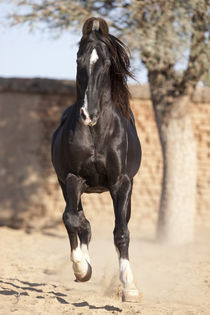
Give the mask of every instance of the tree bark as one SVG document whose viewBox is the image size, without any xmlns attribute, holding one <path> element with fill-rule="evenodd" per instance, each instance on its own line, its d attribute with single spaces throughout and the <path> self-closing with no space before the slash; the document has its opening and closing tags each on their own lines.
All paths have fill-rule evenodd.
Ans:
<svg viewBox="0 0 210 315">
<path fill-rule="evenodd" d="M 157 239 L 165 243 L 182 244 L 193 241 L 194 219 L 196 204 L 196 147 L 189 114 L 190 96 L 179 96 L 172 101 L 170 105 L 157 102 L 153 99 L 154 111 L 159 133 L 163 156 L 163 169 L 162 190 L 160 202 L 159 214 L 157 228 Z"/>
</svg>

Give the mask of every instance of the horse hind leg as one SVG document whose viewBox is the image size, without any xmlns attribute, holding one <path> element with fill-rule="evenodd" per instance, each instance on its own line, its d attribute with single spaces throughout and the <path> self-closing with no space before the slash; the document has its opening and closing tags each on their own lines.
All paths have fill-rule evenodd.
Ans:
<svg viewBox="0 0 210 315">
<path fill-rule="evenodd" d="M 84 254 L 84 247 L 83 243 L 81 248 L 78 242 L 78 235 L 80 236 L 82 232 L 80 231 L 84 231 L 84 220 L 81 215 L 80 202 L 81 194 L 85 183 L 82 179 L 72 174 L 68 174 L 66 181 L 66 207 L 63 216 L 63 221 L 68 233 L 69 238 L 70 242 L 71 252 L 71 258 L 73 265 L 73 269 L 76 279 L 77 280 L 82 282 L 87 281 L 91 278 L 92 273 L 92 269 L 87 255 Z M 88 246 L 88 242 L 86 245 Z"/>
</svg>

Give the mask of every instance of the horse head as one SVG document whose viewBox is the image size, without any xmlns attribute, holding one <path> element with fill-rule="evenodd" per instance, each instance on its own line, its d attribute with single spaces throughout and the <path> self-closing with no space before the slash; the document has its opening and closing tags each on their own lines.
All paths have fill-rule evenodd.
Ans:
<svg viewBox="0 0 210 315">
<path fill-rule="evenodd" d="M 90 18 L 85 23 L 83 27 L 83 36 L 80 42 L 79 50 L 77 56 L 77 97 L 80 108 L 80 116 L 84 125 L 94 126 L 98 121 L 101 111 L 102 103 L 110 101 L 111 97 L 110 74 L 111 56 L 109 48 L 106 43 L 108 40 L 108 25 L 102 18 Z"/>
</svg>

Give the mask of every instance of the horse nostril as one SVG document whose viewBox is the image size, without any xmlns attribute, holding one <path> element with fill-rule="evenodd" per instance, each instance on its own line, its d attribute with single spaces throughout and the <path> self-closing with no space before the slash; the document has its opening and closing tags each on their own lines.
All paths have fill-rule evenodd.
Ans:
<svg viewBox="0 0 210 315">
<path fill-rule="evenodd" d="M 87 112 L 86 108 L 82 107 L 80 110 L 80 116 L 82 120 L 83 124 L 87 126 L 88 125 L 90 125 L 91 121 L 88 111 Z"/>
<path fill-rule="evenodd" d="M 81 118 L 84 120 L 90 120 L 90 117 L 88 111 L 85 109 L 87 108 L 81 107 L 80 112 Z"/>
</svg>

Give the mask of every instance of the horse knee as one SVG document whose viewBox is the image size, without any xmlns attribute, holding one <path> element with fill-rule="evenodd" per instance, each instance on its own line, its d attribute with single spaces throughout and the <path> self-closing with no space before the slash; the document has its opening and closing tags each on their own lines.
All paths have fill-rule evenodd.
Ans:
<svg viewBox="0 0 210 315">
<path fill-rule="evenodd" d="M 66 178 L 67 194 L 69 201 L 70 204 L 75 201 L 77 203 L 79 202 L 80 196 L 83 191 L 83 190 L 85 186 L 85 180 L 79 177 L 74 175 L 75 174 L 68 174 Z"/>
<path fill-rule="evenodd" d="M 68 232 L 77 232 L 78 229 L 80 225 L 79 218 L 77 214 L 72 214 L 69 212 L 65 210 L 63 214 L 63 222 Z"/>
</svg>

